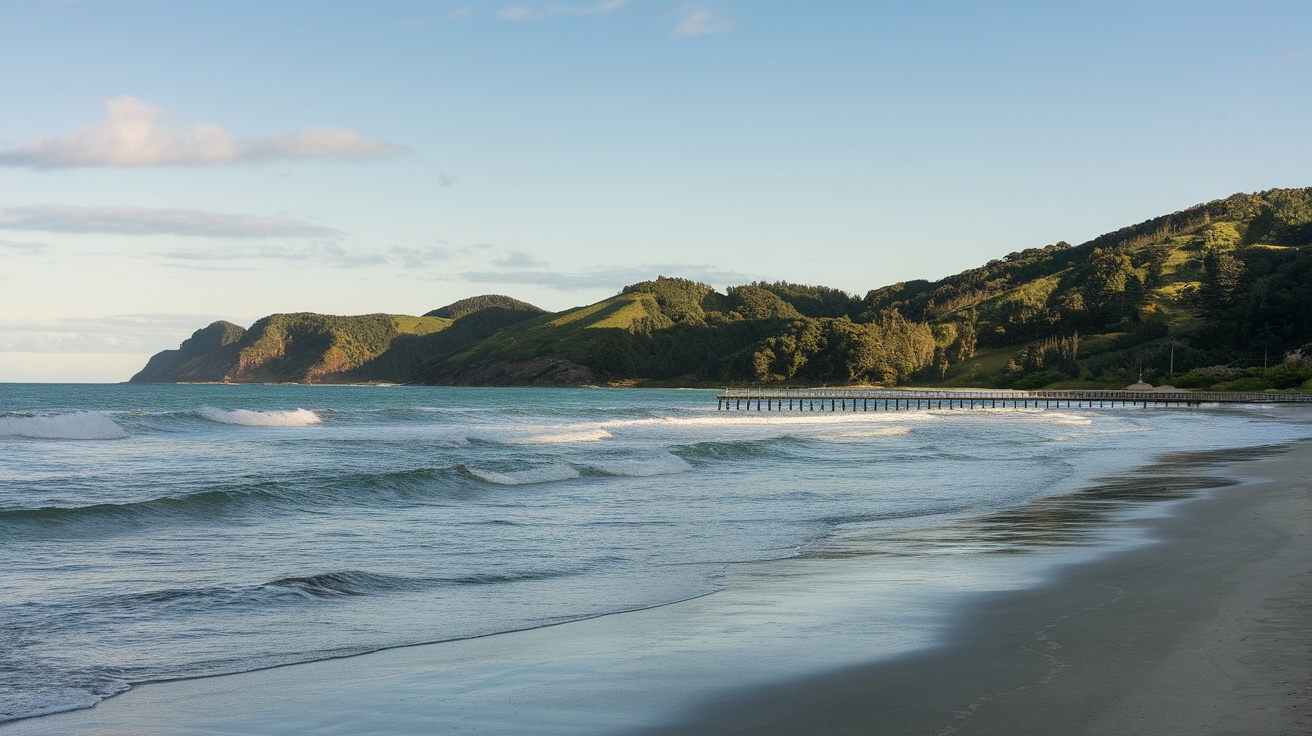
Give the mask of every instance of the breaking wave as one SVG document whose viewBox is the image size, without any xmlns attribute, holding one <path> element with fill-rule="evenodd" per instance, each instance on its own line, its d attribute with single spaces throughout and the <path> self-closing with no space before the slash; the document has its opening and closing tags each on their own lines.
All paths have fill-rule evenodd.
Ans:
<svg viewBox="0 0 1312 736">
<path fill-rule="evenodd" d="M 294 410 L 278 411 L 273 410 L 265 411 L 239 409 L 235 410 L 224 410 L 204 406 L 195 413 L 202 418 L 219 423 L 232 425 L 273 427 L 304 426 L 322 423 L 320 416 L 312 411 L 300 408 Z"/>
<path fill-rule="evenodd" d="M 457 465 L 458 471 L 472 478 L 497 485 L 513 486 L 546 483 L 578 478 L 580 474 L 578 470 L 571 465 L 561 463 L 542 466 L 515 472 L 504 473 L 488 470 L 472 468 L 464 465 Z"/>
<path fill-rule="evenodd" d="M 682 458 L 672 454 L 667 453 L 661 456 L 652 458 L 610 458 L 598 460 L 590 460 L 583 464 L 589 469 L 603 475 L 627 477 L 648 477 L 681 473 L 692 469 L 692 465 Z"/>
<path fill-rule="evenodd" d="M 611 433 L 603 429 L 592 429 L 569 432 L 534 435 L 516 441 L 525 444 L 564 444 L 584 442 L 594 442 L 604 440 L 612 437 Z"/>
<path fill-rule="evenodd" d="M 128 433 L 106 414 L 94 412 L 72 412 L 47 414 L 10 414 L 0 415 L 0 436 L 12 436 L 39 439 L 96 440 L 107 439 L 119 439 L 127 437 Z"/>
</svg>

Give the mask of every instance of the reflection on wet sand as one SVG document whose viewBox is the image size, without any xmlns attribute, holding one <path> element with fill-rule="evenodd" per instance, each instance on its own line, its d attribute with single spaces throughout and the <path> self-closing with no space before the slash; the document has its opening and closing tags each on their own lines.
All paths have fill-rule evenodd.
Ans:
<svg viewBox="0 0 1312 736">
<path fill-rule="evenodd" d="M 1255 460 L 1283 452 L 1289 445 L 1267 446 L 1216 451 L 1175 453 L 1160 456 L 1152 465 L 1127 473 L 1096 478 L 1094 485 L 1069 493 L 1040 498 L 1014 507 L 970 519 L 954 520 L 921 529 L 879 531 L 840 536 L 821 549 L 808 553 L 806 557 L 835 558 L 876 555 L 919 556 L 954 554 L 1014 554 L 1042 548 L 1081 546 L 1097 542 L 1108 518 L 1142 504 L 1181 500 L 1195 496 L 1198 492 L 1239 484 L 1234 478 L 1204 474 L 1200 472 L 1227 464 Z"/>
</svg>

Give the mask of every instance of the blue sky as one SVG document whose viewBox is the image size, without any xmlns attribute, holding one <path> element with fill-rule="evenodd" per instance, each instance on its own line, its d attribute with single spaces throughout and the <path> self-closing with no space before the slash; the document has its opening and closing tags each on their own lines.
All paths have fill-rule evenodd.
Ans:
<svg viewBox="0 0 1312 736">
<path fill-rule="evenodd" d="M 243 324 L 276 311 L 420 313 L 477 293 L 507 293 L 553 310 L 589 303 L 656 274 L 688 276 L 720 286 L 759 279 L 825 284 L 858 293 L 900 280 L 942 277 L 1021 248 L 1087 240 L 1100 233 L 1235 192 L 1312 183 L 1312 6 L 1305 2 L 1022 3 L 579 0 L 300 2 L 81 0 L 6 0 L 0 36 L 0 381 L 124 381 L 152 355 L 219 317 Z"/>
</svg>

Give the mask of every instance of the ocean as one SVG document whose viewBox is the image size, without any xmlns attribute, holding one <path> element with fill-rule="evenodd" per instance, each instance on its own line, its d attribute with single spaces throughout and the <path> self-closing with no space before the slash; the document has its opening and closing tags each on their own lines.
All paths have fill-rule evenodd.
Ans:
<svg viewBox="0 0 1312 736">
<path fill-rule="evenodd" d="M 770 560 L 829 561 L 878 556 L 881 573 L 861 581 L 884 607 L 862 611 L 863 631 L 880 630 L 859 649 L 863 660 L 930 644 L 953 593 L 1032 586 L 1063 560 L 1148 541 L 1115 531 L 1104 519 L 1161 507 L 1216 484 L 1196 471 L 1201 457 L 1227 458 L 1224 449 L 1268 447 L 1312 436 L 1301 408 L 1274 406 L 1163 408 L 942 410 L 864 413 L 717 411 L 714 392 L 695 390 L 567 389 L 253 385 L 0 385 L 0 722 L 87 707 L 141 683 L 235 672 L 528 629 L 713 595 L 737 572 Z M 969 571 L 970 560 L 991 558 L 987 579 Z M 846 640 L 814 656 L 841 657 Z M 1164 458 L 1185 471 L 1149 468 Z"/>
</svg>

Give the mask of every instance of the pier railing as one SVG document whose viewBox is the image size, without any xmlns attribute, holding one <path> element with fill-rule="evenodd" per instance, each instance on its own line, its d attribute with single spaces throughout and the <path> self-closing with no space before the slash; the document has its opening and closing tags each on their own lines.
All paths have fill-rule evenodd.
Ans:
<svg viewBox="0 0 1312 736">
<path fill-rule="evenodd" d="M 1312 395 L 1279 393 L 1134 390 L 1041 390 L 1025 391 L 994 389 L 878 389 L 853 388 L 726 388 L 717 398 L 719 409 L 854 411 L 960 408 L 1036 407 L 1155 406 L 1219 404 L 1262 404 L 1285 403 L 1312 404 Z"/>
</svg>

